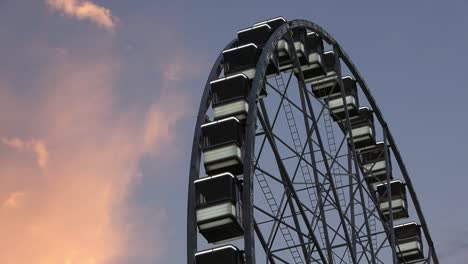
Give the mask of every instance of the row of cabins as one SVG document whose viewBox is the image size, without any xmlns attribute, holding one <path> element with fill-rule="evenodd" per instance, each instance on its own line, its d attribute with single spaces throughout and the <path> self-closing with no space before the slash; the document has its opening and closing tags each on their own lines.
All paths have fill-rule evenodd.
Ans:
<svg viewBox="0 0 468 264">
<path fill-rule="evenodd" d="M 209 243 L 221 244 L 243 237 L 242 216 L 242 190 L 244 123 L 249 109 L 248 98 L 251 88 L 251 84 L 256 72 L 256 66 L 263 47 L 272 33 L 287 21 L 280 17 L 256 24 L 252 27 L 238 31 L 238 46 L 223 51 L 223 59 L 224 77 L 211 82 L 213 121 L 201 125 L 202 134 L 203 162 L 207 176 L 194 181 L 197 196 L 196 207 L 196 215 L 199 232 Z M 359 106 L 356 82 L 353 78 L 346 76 L 339 80 L 339 65 L 338 56 L 332 51 L 325 51 L 321 37 L 315 33 L 309 33 L 303 28 L 292 29 L 294 46 L 301 68 L 305 82 L 311 84 L 311 92 L 327 104 L 333 119 L 346 132 L 346 108 L 349 114 L 352 136 L 347 134 L 348 145 L 352 142 L 359 156 L 366 182 L 375 186 L 375 195 L 383 216 L 389 219 L 391 203 L 393 220 L 408 218 L 408 208 L 404 183 L 393 179 L 387 189 L 387 172 L 392 180 L 391 164 L 385 162 L 385 151 L 389 151 L 382 142 L 376 142 L 375 128 L 372 109 Z M 401 263 L 413 263 L 424 259 L 422 247 L 420 226 L 413 222 L 394 226 L 397 245 L 397 257 Z M 197 264 L 212 264 L 219 263 L 240 264 L 244 262 L 242 251 L 230 244 L 199 252 L 195 254 Z M 278 42 L 276 50 L 269 59 L 266 75 L 270 77 L 294 69 L 292 49 L 284 39 Z M 259 96 L 266 96 L 266 91 L 261 90 Z M 391 200 L 388 199 L 387 190 L 391 190 Z M 295 69 L 296 78 L 300 72 Z"/>
</svg>

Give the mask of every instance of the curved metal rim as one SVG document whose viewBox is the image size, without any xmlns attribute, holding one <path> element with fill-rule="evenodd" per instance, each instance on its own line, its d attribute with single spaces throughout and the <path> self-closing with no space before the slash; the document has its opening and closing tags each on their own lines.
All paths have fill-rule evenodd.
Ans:
<svg viewBox="0 0 468 264">
<path fill-rule="evenodd" d="M 430 250 L 430 254 L 435 264 L 439 263 L 433 242 L 418 199 L 408 172 L 393 137 L 380 109 L 370 91 L 364 79 L 349 56 L 334 38 L 320 26 L 307 20 L 293 20 L 278 28 L 270 37 L 264 47 L 261 55 L 257 63 L 255 76 L 253 80 L 251 92 L 248 98 L 249 108 L 248 117 L 246 122 L 245 153 L 250 154 L 250 158 L 246 159 L 244 163 L 244 175 L 253 175 L 253 161 L 255 138 L 255 129 L 257 117 L 257 103 L 258 93 L 265 83 L 265 74 L 268 60 L 274 51 L 279 40 L 285 37 L 289 30 L 298 27 L 303 27 L 318 34 L 338 52 L 337 56 L 343 61 L 354 77 L 370 105 L 386 136 L 390 147 L 401 171 L 414 205 Z M 211 100 L 210 89 L 210 82 L 220 75 L 222 62 L 222 53 L 220 53 L 216 60 L 208 77 L 201 100 L 196 123 L 195 125 L 189 176 L 188 191 L 187 230 L 187 263 L 194 264 L 194 250 L 197 246 L 196 236 L 197 232 L 195 214 L 195 195 L 193 181 L 199 177 L 201 150 L 200 142 L 201 132 L 200 127 L 203 123 Z M 246 263 L 255 264 L 255 254 L 253 245 L 254 237 L 254 223 L 250 220 L 253 215 L 253 182 L 250 177 L 244 177 L 244 202 L 248 202 L 244 206 L 245 247 Z M 237 39 L 233 39 L 223 50 L 231 48 L 236 45 Z"/>
<path fill-rule="evenodd" d="M 194 263 L 194 257 L 195 253 L 193 249 L 197 248 L 197 242 L 196 237 L 197 233 L 195 207 L 195 198 L 194 181 L 199 178 L 200 161 L 201 151 L 200 141 L 201 135 L 201 126 L 204 122 L 206 113 L 211 100 L 210 96 L 210 82 L 219 76 L 221 72 L 221 68 L 223 57 L 221 52 L 217 58 L 211 70 L 207 80 L 205 86 L 201 100 L 196 122 L 194 132 L 189 175 L 188 192 L 187 215 L 187 257 L 188 263 Z M 233 39 L 223 50 L 228 49 L 234 46 L 237 40 Z"/>
</svg>

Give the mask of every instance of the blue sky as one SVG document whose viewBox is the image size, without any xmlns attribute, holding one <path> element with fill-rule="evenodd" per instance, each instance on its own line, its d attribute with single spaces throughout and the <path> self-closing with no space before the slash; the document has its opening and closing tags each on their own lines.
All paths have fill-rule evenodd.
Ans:
<svg viewBox="0 0 468 264">
<path fill-rule="evenodd" d="M 15 236 L 14 243 L 0 244 L 10 252 L 2 262 L 22 264 L 32 260 L 65 264 L 67 259 L 92 263 L 183 263 L 185 259 L 185 236 L 186 192 L 192 136 L 199 100 L 212 63 L 223 47 L 234 38 L 237 30 L 271 17 L 282 16 L 290 20 L 300 18 L 318 23 L 335 37 L 351 57 L 365 78 L 392 131 L 412 178 L 442 263 L 462 263 L 465 257 L 468 214 L 465 191 L 468 181 L 463 165 L 468 162 L 467 148 L 468 123 L 466 119 L 468 94 L 466 83 L 468 51 L 468 6 L 466 1 L 396 1 L 385 3 L 366 1 L 343 2 L 299 1 L 288 3 L 281 1 L 138 1 L 82 1 L 76 0 L 26 1 L 0 0 L 0 139 L 0 166 L 0 201 L 11 206 L 0 209 L 0 235 Z M 83 214 L 76 214 L 77 219 L 87 219 L 82 215 L 95 215 L 100 224 L 109 228 L 97 229 L 92 224 L 77 228 L 85 233 L 91 230 L 102 232 L 101 242 L 72 233 L 73 221 L 64 216 L 65 227 L 56 228 L 47 219 L 70 214 L 69 204 L 57 202 L 58 198 L 88 197 L 87 192 L 101 192 L 102 188 L 110 188 L 110 198 L 90 195 L 103 207 L 83 206 Z M 49 232 L 62 232 L 63 236 L 47 236 L 42 247 L 33 246 L 27 257 L 15 255 L 18 248 L 31 245 L 26 240 L 32 234 L 8 231 L 21 229 L 25 226 L 37 226 Z M 85 15 L 75 10 L 85 3 L 91 3 L 98 11 Z M 76 177 L 84 177 L 90 186 L 75 194 Z M 41 145 L 47 154 L 47 164 L 34 162 L 34 156 L 41 157 Z M 49 199 L 43 197 L 64 188 L 69 191 Z M 84 176 L 76 173 L 77 168 L 89 168 L 89 173 Z M 51 183 L 57 177 L 68 180 L 59 186 Z M 94 154 L 99 162 L 92 162 L 81 157 Z M 80 249 L 90 242 L 98 250 Z M 66 254 L 51 249 L 60 245 Z M 42 175 L 46 180 L 36 179 L 36 174 Z"/>
</svg>

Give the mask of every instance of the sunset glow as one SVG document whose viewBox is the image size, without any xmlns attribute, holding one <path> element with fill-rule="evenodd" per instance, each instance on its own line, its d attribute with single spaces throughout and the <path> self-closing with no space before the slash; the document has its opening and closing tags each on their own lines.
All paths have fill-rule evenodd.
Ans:
<svg viewBox="0 0 468 264">
<path fill-rule="evenodd" d="M 168 156 L 174 139 L 170 131 L 177 122 L 186 115 L 187 107 L 176 107 L 176 99 L 184 101 L 184 94 L 165 91 L 148 106 L 131 105 L 122 109 L 117 107 L 123 98 L 116 85 L 122 70 L 122 62 L 117 55 L 113 56 L 105 55 L 95 57 L 44 46 L 33 47 L 34 52 L 47 55 L 47 63 L 38 69 L 33 81 L 35 85 L 26 91 L 20 91 L 14 84 L 0 78 L 0 230 L 2 254 L 0 254 L 0 264 L 112 264 L 118 258 L 139 254 L 154 257 L 161 253 L 155 242 L 139 241 L 133 237 L 142 228 L 129 219 L 130 210 L 127 199 L 132 189 L 140 178 L 139 163 L 144 156 L 157 155 L 162 149 Z M 82 16 L 84 8 L 73 11 L 82 2 L 91 11 L 91 2 L 69 1 L 47 1 L 68 13 Z M 94 20 L 104 26 L 112 26 L 105 16 L 97 16 Z M 154 219 L 164 219 L 163 210 L 152 209 L 155 213 Z M 158 222 L 153 222 L 154 228 L 162 228 Z M 151 245 L 153 250 L 145 250 Z M 129 242 L 137 240 L 137 244 Z M 160 238 L 151 238 L 156 241 Z"/>
</svg>

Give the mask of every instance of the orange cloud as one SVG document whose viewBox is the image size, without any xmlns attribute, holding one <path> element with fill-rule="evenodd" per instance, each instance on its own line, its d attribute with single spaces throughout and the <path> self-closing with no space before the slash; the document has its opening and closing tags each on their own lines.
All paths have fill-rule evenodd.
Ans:
<svg viewBox="0 0 468 264">
<path fill-rule="evenodd" d="M 149 107 L 133 106 L 120 107 L 121 98 L 116 83 L 120 74 L 120 62 L 112 57 L 84 58 L 67 54 L 51 56 L 50 65 L 44 65 L 44 71 L 35 82 L 41 94 L 37 96 L 28 96 L 14 88 L 0 87 L 0 120 L 19 120 L 19 122 L 0 123 L 2 130 L 0 149 L 0 236 L 4 238 L 0 240 L 0 264 L 112 264 L 120 257 L 134 254 L 134 248 L 148 248 L 147 242 L 133 238 L 138 227 L 124 219 L 129 210 L 126 198 L 140 174 L 138 165 L 141 158 L 148 153 L 156 154 L 173 147 L 173 139 L 170 132 L 181 118 L 187 114 L 185 106 L 178 109 L 177 104 L 186 105 L 178 98 L 188 98 L 183 94 L 166 91 Z M 162 241 L 151 241 L 153 248 L 138 253 L 151 259 L 161 253 Z M 163 229 L 157 221 L 165 217 L 158 214 L 152 228 Z M 31 151 L 38 157 L 32 162 L 30 158 Z M 40 171 L 37 164 L 46 168 Z M 42 139 L 24 140 L 33 137 Z M 162 208 L 156 211 L 164 214 Z"/>
<path fill-rule="evenodd" d="M 46 0 L 47 5 L 51 8 L 55 10 L 63 13 L 71 17 L 74 17 L 80 20 L 89 20 L 104 28 L 109 29 L 114 29 L 115 25 L 116 18 L 113 17 L 110 10 L 104 7 L 98 5 L 88 0 Z"/>
</svg>

